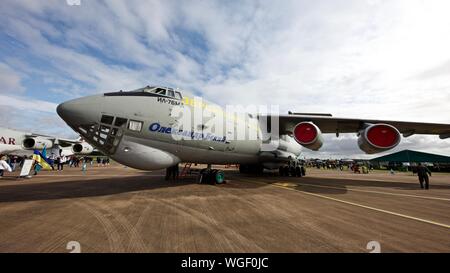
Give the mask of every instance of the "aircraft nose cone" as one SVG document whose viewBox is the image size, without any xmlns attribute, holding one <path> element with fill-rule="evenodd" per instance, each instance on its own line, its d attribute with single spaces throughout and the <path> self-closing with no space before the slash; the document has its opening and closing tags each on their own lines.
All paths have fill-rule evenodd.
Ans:
<svg viewBox="0 0 450 273">
<path fill-rule="evenodd" d="M 72 100 L 59 104 L 56 109 L 57 113 L 65 122 L 71 126 L 77 126 L 83 124 L 89 124 L 97 121 L 99 114 L 101 110 L 101 103 L 96 96 L 91 96 L 93 97 L 88 97 Z"/>
<path fill-rule="evenodd" d="M 58 105 L 56 110 L 59 116 L 65 121 L 71 125 L 74 121 L 82 116 L 82 112 L 81 107 L 83 106 L 75 101 L 68 101 Z"/>
<path fill-rule="evenodd" d="M 62 103 L 57 106 L 56 110 L 58 115 L 63 119 L 64 119 L 64 118 L 67 114 L 69 112 L 68 108 L 71 108 L 67 106 L 71 103 L 66 102 L 64 103 Z"/>
</svg>

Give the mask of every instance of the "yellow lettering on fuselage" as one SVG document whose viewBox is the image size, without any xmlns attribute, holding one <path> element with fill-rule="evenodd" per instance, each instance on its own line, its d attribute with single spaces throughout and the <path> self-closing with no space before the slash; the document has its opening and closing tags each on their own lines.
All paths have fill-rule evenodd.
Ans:
<svg viewBox="0 0 450 273">
<path fill-rule="evenodd" d="M 210 112 L 216 113 L 221 115 L 228 119 L 230 119 L 234 121 L 235 122 L 244 122 L 245 124 L 245 121 L 238 117 L 239 116 L 235 113 L 224 112 L 221 106 L 209 104 L 205 102 L 202 100 L 197 100 L 197 99 L 184 96 L 183 99 L 183 104 L 192 107 L 201 107 L 201 108 Z M 252 123 L 249 123 L 248 126 L 253 129 L 258 130 L 258 126 L 254 126 L 256 125 Z"/>
</svg>

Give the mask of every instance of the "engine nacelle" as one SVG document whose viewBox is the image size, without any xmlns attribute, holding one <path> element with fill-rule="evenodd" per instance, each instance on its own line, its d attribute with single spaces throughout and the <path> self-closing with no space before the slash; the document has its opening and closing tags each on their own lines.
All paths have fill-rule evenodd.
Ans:
<svg viewBox="0 0 450 273">
<path fill-rule="evenodd" d="M 83 142 L 82 143 L 78 143 L 73 145 L 72 148 L 73 153 L 78 154 L 90 154 L 94 149 L 90 144 Z"/>
<path fill-rule="evenodd" d="M 361 131 L 358 140 L 358 145 L 361 150 L 368 154 L 372 154 L 381 152 L 389 150 L 395 147 L 400 143 L 401 137 L 400 133 L 394 126 L 386 124 L 373 124 Z"/>
<path fill-rule="evenodd" d="M 32 137 L 24 139 L 22 145 L 24 149 L 37 149 L 39 150 L 44 148 L 45 147 L 48 149 L 53 147 L 53 141 L 50 140 L 42 137 Z"/>
<path fill-rule="evenodd" d="M 323 139 L 321 131 L 314 123 L 310 122 L 302 122 L 297 124 L 294 128 L 293 132 L 294 138 L 299 144 L 309 149 L 316 151 L 322 147 L 323 143 Z"/>
</svg>

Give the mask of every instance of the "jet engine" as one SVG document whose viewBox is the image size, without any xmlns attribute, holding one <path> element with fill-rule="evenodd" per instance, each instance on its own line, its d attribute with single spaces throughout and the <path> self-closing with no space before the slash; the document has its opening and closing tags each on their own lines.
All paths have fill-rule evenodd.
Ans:
<svg viewBox="0 0 450 273">
<path fill-rule="evenodd" d="M 94 149 L 90 144 L 83 142 L 82 143 L 78 143 L 73 145 L 72 148 L 73 153 L 78 154 L 90 154 Z"/>
<path fill-rule="evenodd" d="M 314 123 L 310 122 L 300 122 L 295 126 L 293 131 L 294 139 L 301 145 L 309 149 L 316 151 L 322 147 L 323 143 L 323 139 L 321 131 Z"/>
<path fill-rule="evenodd" d="M 25 139 L 24 138 L 22 145 L 25 149 L 37 149 L 39 150 L 44 148 L 44 147 L 48 148 L 52 148 L 53 144 L 53 141 L 50 140 L 45 138 L 39 137 L 30 137 Z"/>
<path fill-rule="evenodd" d="M 360 149 L 368 154 L 372 154 L 381 152 L 389 150 L 395 147 L 399 144 L 401 139 L 400 132 L 394 127 L 390 125 L 386 124 L 374 124 L 370 125 L 360 132 L 360 135 L 358 139 L 358 145 Z"/>
</svg>

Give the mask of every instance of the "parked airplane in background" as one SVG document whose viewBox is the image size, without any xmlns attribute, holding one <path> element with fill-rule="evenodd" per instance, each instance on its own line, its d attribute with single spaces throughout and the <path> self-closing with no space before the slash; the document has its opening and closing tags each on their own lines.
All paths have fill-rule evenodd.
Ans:
<svg viewBox="0 0 450 273">
<path fill-rule="evenodd" d="M 450 124 L 440 124 L 340 118 L 335 118 L 328 114 L 310 114 L 290 113 L 286 115 L 246 115 L 245 127 L 241 127 L 239 118 L 225 114 L 222 123 L 226 130 L 221 133 L 205 133 L 213 126 L 207 121 L 201 124 L 192 123 L 189 127 L 185 126 L 181 128 L 177 125 L 183 117 L 174 115 L 174 110 L 182 109 L 195 111 L 195 107 L 199 106 L 191 93 L 170 88 L 146 86 L 148 87 L 126 92 L 120 91 L 85 97 L 62 103 L 57 108 L 58 115 L 74 130 L 96 148 L 120 163 L 135 168 L 147 170 L 163 169 L 184 162 L 215 164 L 240 164 L 240 172 L 261 172 L 264 168 L 279 169 L 281 175 L 299 175 L 298 166 L 293 164 L 300 154 L 301 146 L 316 151 L 323 145 L 322 134 L 358 133 L 358 144 L 362 151 L 369 153 L 383 152 L 396 147 L 400 142 L 402 133 L 405 138 L 415 134 L 424 134 L 439 135 L 442 140 L 450 137 Z M 274 131 L 278 132 L 279 140 L 274 150 L 262 149 L 265 144 L 265 131 L 269 132 Z M 206 102 L 200 102 L 201 109 L 209 109 L 215 116 L 225 112 L 220 106 Z M 203 171 L 208 179 L 220 182 L 224 173 L 208 168 Z M 241 139 L 234 137 L 244 129 L 246 135 L 256 132 L 257 137 Z M 274 117 L 278 124 L 270 122 Z"/>
<path fill-rule="evenodd" d="M 56 155 L 63 155 L 67 156 L 75 154 L 89 154 L 95 149 L 89 144 L 80 140 L 72 140 L 53 137 L 34 133 L 28 133 L 16 130 L 4 128 L 0 128 L 0 154 L 27 155 L 32 155 L 34 150 L 42 150 L 45 146 L 48 151 L 48 156 L 52 153 Z"/>
</svg>

